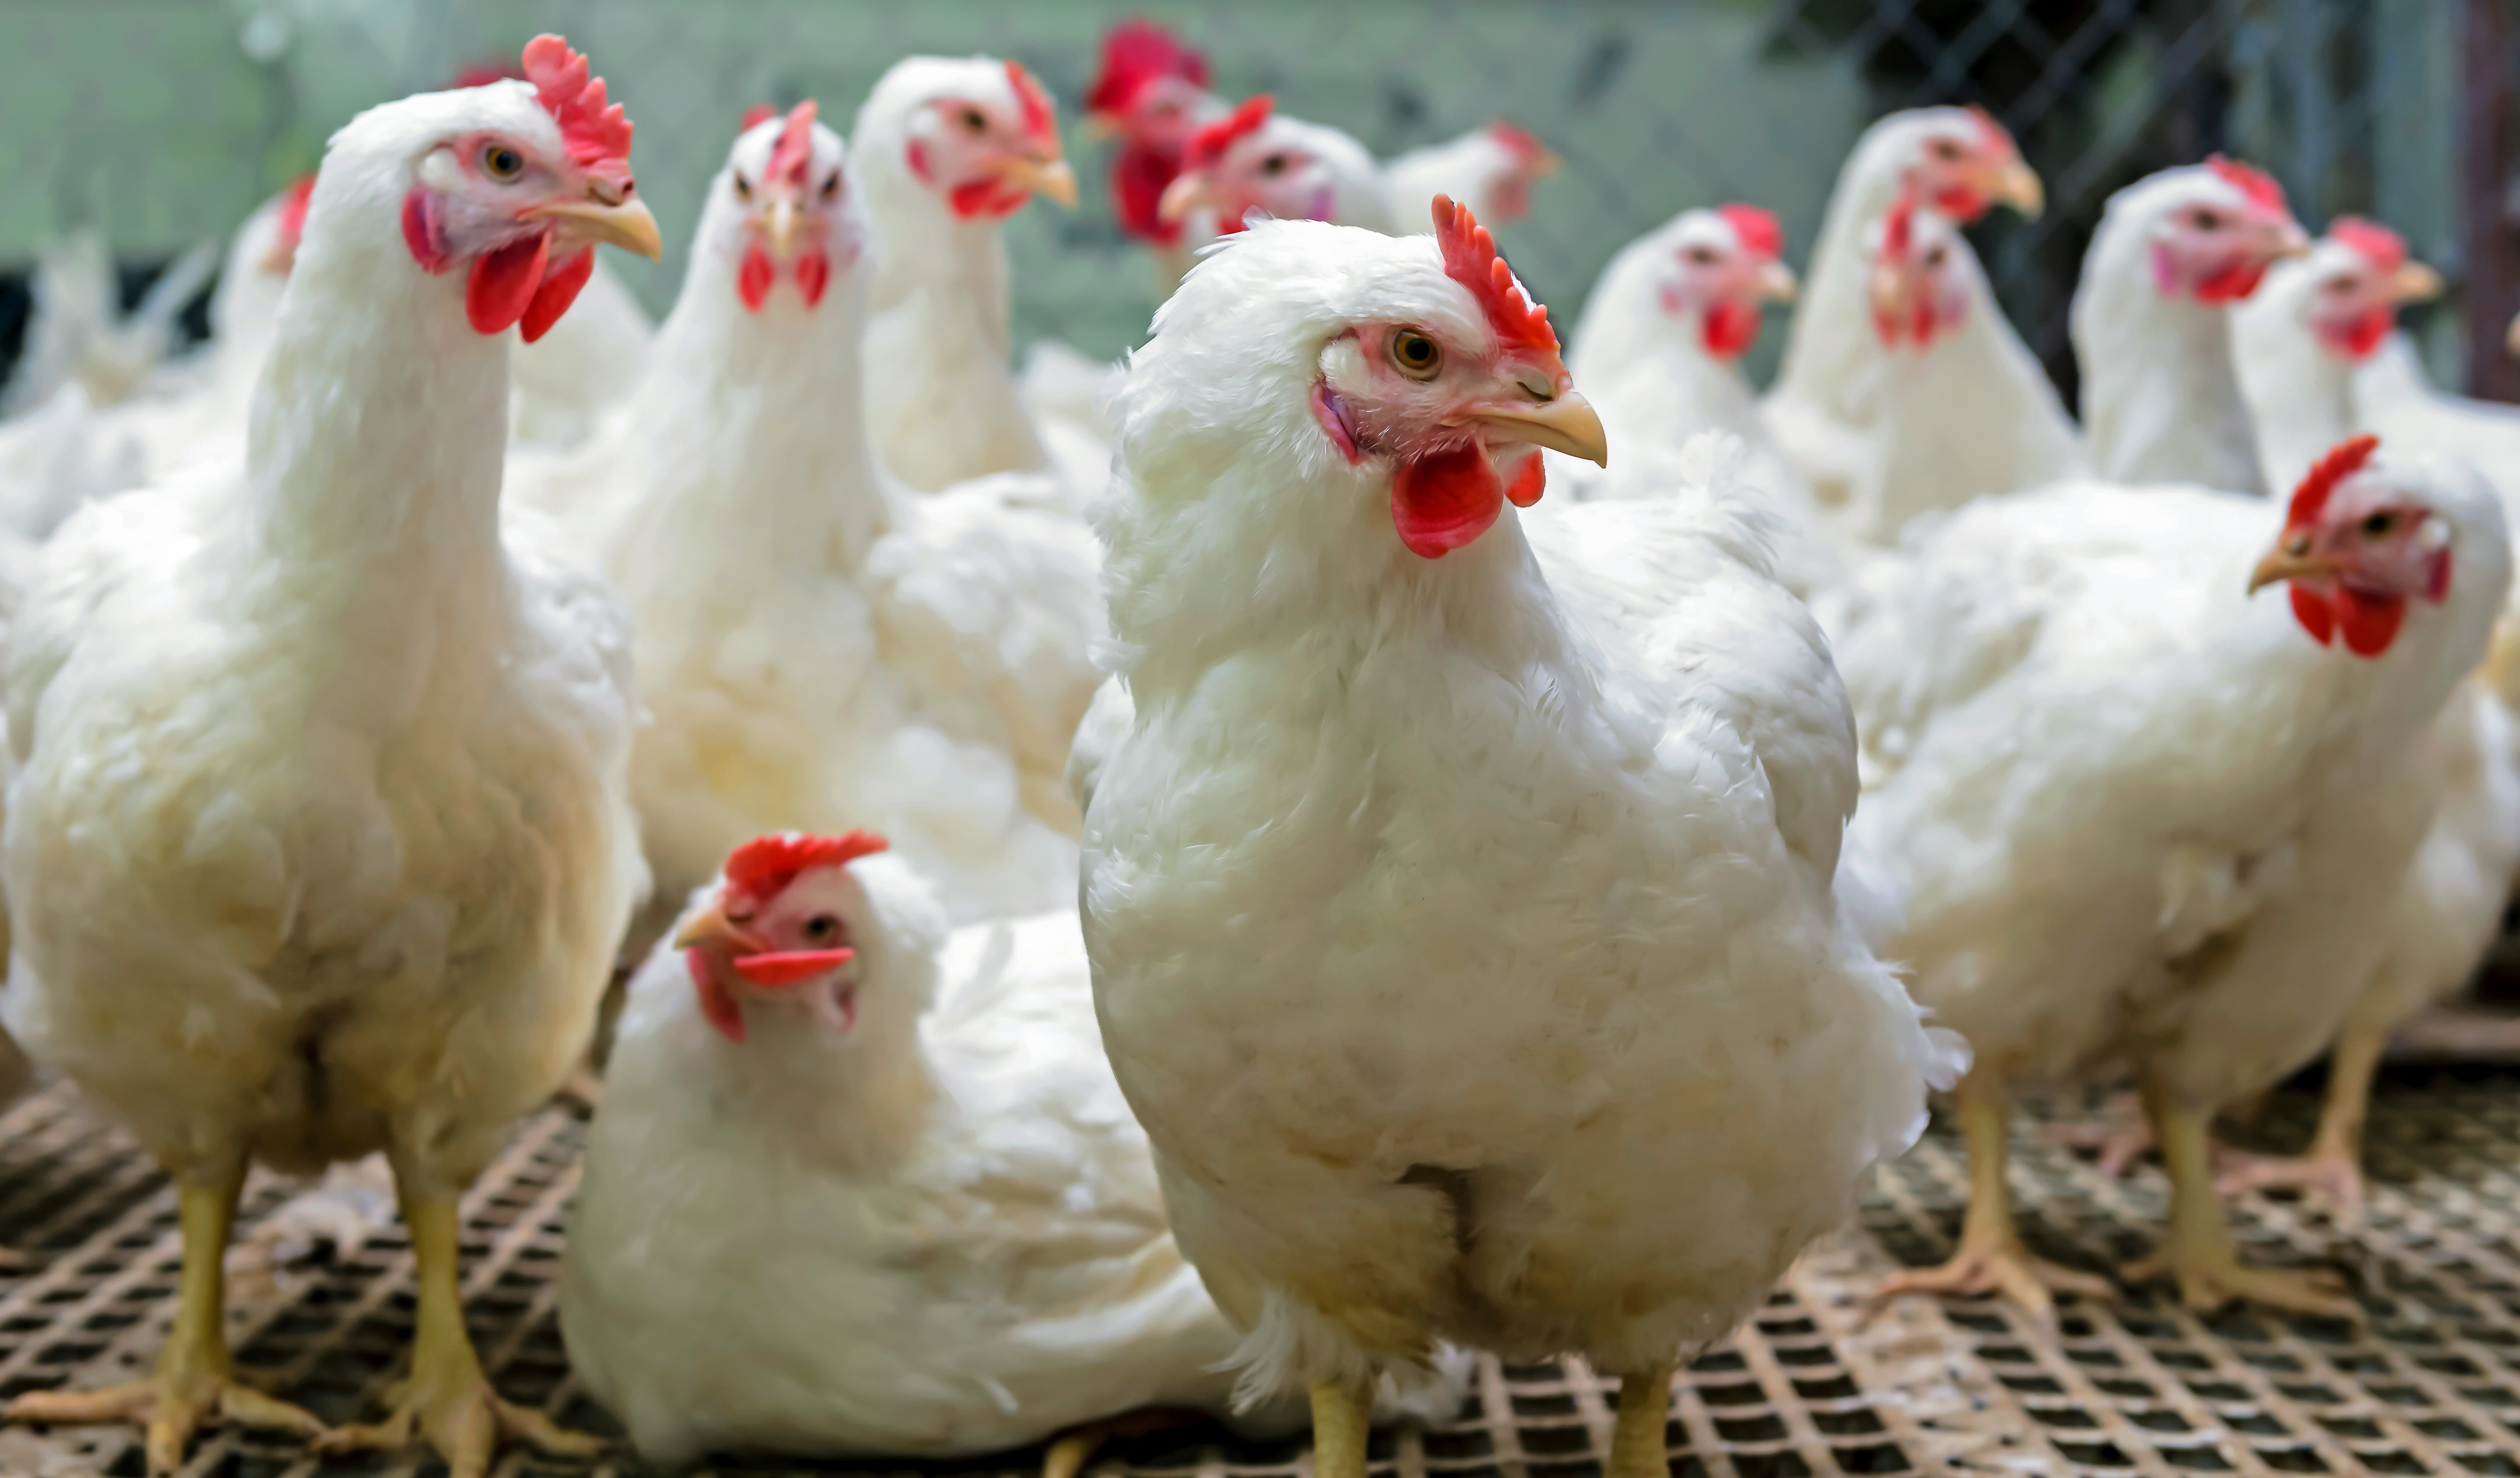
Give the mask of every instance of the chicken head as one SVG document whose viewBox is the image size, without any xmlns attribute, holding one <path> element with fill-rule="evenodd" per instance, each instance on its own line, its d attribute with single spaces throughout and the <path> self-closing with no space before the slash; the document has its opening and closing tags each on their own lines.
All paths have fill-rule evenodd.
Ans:
<svg viewBox="0 0 2520 1478">
<path fill-rule="evenodd" d="M 839 837 L 782 832 L 757 838 L 731 853 L 717 896 L 679 929 L 673 945 L 682 950 L 706 1020 L 732 1042 L 746 1041 L 746 1007 L 799 1011 L 822 1029 L 844 1036 L 857 1024 L 859 981 L 848 911 L 861 896 L 846 873 L 848 863 L 888 849 L 885 838 L 855 830 Z"/>
<path fill-rule="evenodd" d="M 1705 351 L 1719 359 L 1733 359 L 1746 352 L 1757 340 L 1765 304 L 1791 301 L 1797 292 L 1795 276 L 1782 262 L 1783 232 L 1772 213 L 1755 205 L 1732 203 L 1709 210 L 1690 210 L 1677 223 L 1676 246 L 1657 288 L 1661 309 L 1677 318 L 1698 315 Z"/>
<path fill-rule="evenodd" d="M 2311 469 L 2292 497 L 2277 544 L 2255 568 L 2249 585 L 2252 593 L 2272 583 L 2287 583 L 2295 617 L 2323 646 L 2341 634 L 2348 650 L 2366 658 L 2383 655 L 2396 639 L 2413 600 L 2439 605 L 2449 597 L 2452 579 L 2453 528 L 2427 501 L 2419 479 L 2395 469 L 2370 467 L 2379 439 L 2365 433 L 2342 443 Z"/>
<path fill-rule="evenodd" d="M 718 187 L 726 193 L 733 207 L 731 231 L 709 247 L 737 259 L 736 290 L 747 310 L 759 313 L 782 279 L 791 280 L 806 308 L 818 306 L 835 270 L 848 271 L 862 249 L 866 231 L 849 196 L 842 140 L 816 120 L 817 105 L 808 99 L 787 112 L 754 124 L 738 139 Z"/>
</svg>

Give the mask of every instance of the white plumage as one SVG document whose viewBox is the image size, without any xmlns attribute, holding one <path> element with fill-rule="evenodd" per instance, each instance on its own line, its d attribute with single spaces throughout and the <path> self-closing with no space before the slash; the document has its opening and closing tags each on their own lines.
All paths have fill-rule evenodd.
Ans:
<svg viewBox="0 0 2520 1478">
<path fill-rule="evenodd" d="M 1817 630 L 1769 573 L 1761 517 L 1731 493 L 1732 456 L 1709 442 L 1678 497 L 1513 515 L 1435 560 L 1420 558 L 1422 478 L 1462 433 L 1418 431 L 1417 414 L 1508 428 L 1476 456 L 1520 458 L 1518 419 L 1578 424 L 1553 353 L 1506 342 L 1474 293 L 1447 275 L 1435 242 L 1284 221 L 1263 225 L 1193 269 L 1135 359 L 1122 405 L 1124 470 L 1102 518 L 1114 633 L 1137 717 L 1092 793 L 1083 898 L 1106 1047 L 1153 1143 L 1180 1241 L 1247 1338 L 1238 1357 L 1255 1395 L 1312 1380 L 1325 1473 L 1350 1460 L 1358 1382 L 1450 1338 L 1521 1356 L 1568 1350 L 1633 1377 L 1614 1470 L 1659 1441 L 1670 1358 L 1719 1337 L 1760 1301 L 1797 1249 L 1844 1216 L 1863 1169 L 1912 1141 L 1941 1050 L 1831 894 L 1854 782 L 1852 727 Z M 1433 336 L 1448 369 L 1413 391 L 1396 324 Z M 1351 464 L 1328 428 L 1351 422 L 1366 456 Z"/>
<path fill-rule="evenodd" d="M 467 320 L 475 263 L 559 229 L 562 258 L 597 239 L 653 241 L 645 207 L 618 203 L 627 163 L 575 161 L 532 85 L 407 98 L 361 113 L 332 141 L 258 392 L 247 464 L 89 506 L 50 545 L 13 634 L 6 687 L 13 756 L 4 859 L 17 938 L 5 1010 L 11 1032 L 126 1124 L 184 1189 L 188 1302 L 156 1382 L 92 1398 L 26 1398 L 22 1416 L 152 1414 L 153 1464 L 215 1413 L 306 1427 L 302 1412 L 236 1393 L 216 1319 L 217 1267 L 228 1213 L 249 1158 L 299 1171 L 383 1148 L 393 1159 L 420 1264 L 421 1321 L 411 1405 L 459 1472 L 477 1472 L 497 1432 L 574 1451 L 544 1423 L 492 1402 L 457 1322 L 453 1202 L 516 1117 L 548 1096 L 582 1051 L 641 873 L 625 778 L 632 717 L 627 621 L 617 598 L 562 556 L 549 527 L 500 516 L 506 345 Z M 408 200 L 448 255 L 444 275 L 425 270 L 403 229 Z M 487 173 L 496 150 L 521 161 L 512 182 Z M 454 1442 L 459 1411 L 483 1423 Z"/>
<path fill-rule="evenodd" d="M 1032 480 L 1002 475 L 924 499 L 908 495 L 876 467 L 860 406 L 867 270 L 862 194 L 836 133 L 803 123 L 791 178 L 772 171 L 784 124 L 772 120 L 743 134 L 710 187 L 683 290 L 658 337 L 654 370 L 597 440 L 575 458 L 530 471 L 533 498 L 563 513 L 623 591 L 637 621 L 642 694 L 652 719 L 639 733 L 633 774 L 647 850 L 667 907 L 712 875 L 731 847 L 769 829 L 875 827 L 938 882 L 957 919 L 1046 909 L 1073 896 L 1075 814 L 1059 789 L 1070 736 L 1100 677 L 1086 653 L 1102 629 L 1092 536 L 1072 518 L 1018 506 Z M 795 269 L 813 259 L 829 277 L 810 303 Z M 761 301 L 748 307 L 741 285 L 747 269 L 766 274 Z M 770 220 L 788 210 L 792 246 L 773 247 Z"/>
<path fill-rule="evenodd" d="M 742 924 L 770 944 L 816 912 L 836 917 L 856 959 L 802 983 L 738 988 L 743 1041 L 713 1027 L 694 986 L 710 946 L 658 950 L 634 980 L 571 1223 L 561 1309 L 575 1369 L 651 1460 L 673 1467 L 713 1450 L 945 1456 L 1015 1448 L 1146 1406 L 1227 1412 L 1235 1336 L 1172 1240 L 1146 1138 L 1122 1098 L 1100 1045 L 1086 956 L 1074 910 L 949 930 L 939 899 L 905 861 L 879 856 L 805 870 Z M 686 920 L 726 905 L 715 887 L 695 899 Z M 1456 1378 L 1432 1406 L 1449 1415 L 1462 1392 Z M 1283 1430 L 1282 1407 L 1262 1424 Z"/>
</svg>

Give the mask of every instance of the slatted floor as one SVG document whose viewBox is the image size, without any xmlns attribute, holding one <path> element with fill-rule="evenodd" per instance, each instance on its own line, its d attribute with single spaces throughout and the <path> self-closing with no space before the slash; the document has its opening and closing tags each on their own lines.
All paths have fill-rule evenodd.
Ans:
<svg viewBox="0 0 2520 1478">
<path fill-rule="evenodd" d="M 1939 1133 L 1882 1177 L 1855 1231 L 1806 1259 L 1750 1328 L 1684 1373 L 1668 1426 L 1675 1473 L 1690 1478 L 1811 1478 L 1898 1473 L 2137 1474 L 2158 1478 L 2192 1472 L 2520 1474 L 2520 1074 L 2398 1071 L 2385 1082 L 2371 1128 L 2375 1184 L 2369 1228 L 2349 1242 L 2295 1206 L 2255 1201 L 2240 1228 L 2256 1257 L 2349 1269 L 2367 1318 L 2351 1323 L 2237 1312 L 2201 1320 L 2177 1307 L 2166 1288 L 2135 1289 L 2119 1308 L 2072 1307 L 2052 1338 L 1989 1301 L 1909 1299 L 1875 1309 L 1865 1293 L 1884 1269 L 1947 1254 L 1966 1182 L 1956 1142 Z M 177 1254 L 173 1193 L 124 1139 L 53 1091 L 0 1117 L 0 1240 L 28 1253 L 22 1268 L 0 1274 L 0 1396 L 61 1383 L 99 1384 L 145 1369 L 170 1314 Z M 232 1337 L 243 1364 L 276 1370 L 289 1394 L 331 1421 L 370 1417 L 410 1333 L 409 1254 L 382 1187 L 352 1181 L 276 1223 L 292 1190 L 274 1181 L 249 1187 L 244 1221 L 264 1242 L 233 1267 Z M 558 1109 L 531 1120 L 467 1203 L 470 1320 L 502 1391 L 593 1431 L 612 1429 L 569 1378 L 551 1288 L 581 1126 Z M 1437 1430 L 1376 1434 L 1376 1471 L 1408 1478 L 1595 1478 L 1615 1399 L 1581 1367 L 1487 1364 L 1460 1416 Z M 2147 1250 L 2163 1205 L 2157 1171 L 2114 1185 L 2025 1124 L 2014 1170 L 2032 1242 L 2044 1255 L 2097 1271 Z M 1220 1430 L 1192 1427 L 1109 1449 L 1100 1471 L 1222 1478 L 1304 1472 L 1299 1446 L 1238 1443 Z M 436 1473 L 419 1454 L 318 1462 L 290 1444 L 220 1432 L 198 1446 L 188 1473 L 224 1478 Z M 99 1430 L 0 1433 L 0 1474 L 138 1476 L 143 1466 L 132 1435 Z M 2312 1094 L 2278 1094 L 2257 1133 L 2278 1145 L 2306 1138 Z M 507 1475 L 640 1474 L 627 1455 L 587 1471 L 511 1456 Z M 726 1473 L 909 1471 L 908 1463 L 728 1467 Z M 1021 1455 L 940 1469 L 965 1474 L 1030 1472 L 1032 1458 Z"/>
</svg>

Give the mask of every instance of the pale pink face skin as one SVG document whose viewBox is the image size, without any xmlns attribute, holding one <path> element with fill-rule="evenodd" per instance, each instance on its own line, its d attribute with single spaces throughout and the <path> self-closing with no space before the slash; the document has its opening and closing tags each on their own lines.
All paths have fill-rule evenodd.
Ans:
<svg viewBox="0 0 2520 1478">
<path fill-rule="evenodd" d="M 437 238 L 453 261 L 472 258 L 527 239 L 558 224 L 553 256 L 591 243 L 573 230 L 566 216 L 551 216 L 549 206 L 594 201 L 612 206 L 630 199 L 635 191 L 626 163 L 609 161 L 590 167 L 577 164 L 563 151 L 548 152 L 534 142 L 503 130 L 479 130 L 451 139 L 431 152 L 421 166 L 421 182 L 433 196 Z"/>
<path fill-rule="evenodd" d="M 2334 568 L 2333 583 L 2371 595 L 2404 599 L 2423 598 L 2437 601 L 2447 594 L 2449 527 L 2427 505 L 2383 478 L 2365 475 L 2352 478 L 2333 492 L 2314 522 L 2305 529 L 2288 530 L 2288 540 L 2303 554 Z"/>
<path fill-rule="evenodd" d="M 731 154 L 726 187 L 741 212 L 734 237 L 719 243 L 719 250 L 739 264 L 738 291 L 752 309 L 778 297 L 782 284 L 793 284 L 805 307 L 818 306 L 830 276 L 851 270 L 864 246 L 864 229 L 851 206 L 849 182 L 836 136 L 818 129 L 800 179 L 793 170 L 773 170 L 774 148 L 782 123 L 776 118 L 744 134 Z"/>
<path fill-rule="evenodd" d="M 2155 285 L 2165 295 L 2188 295 L 2205 304 L 2226 304 L 2249 297 L 2274 261 L 2307 248 L 2308 239 L 2286 208 L 2255 202 L 2235 187 L 2220 186 L 2173 209 L 2153 231 Z"/>
<path fill-rule="evenodd" d="M 795 979 L 770 983 L 747 977 L 738 962 L 764 956 L 781 957 L 854 949 L 847 913 L 859 896 L 843 866 L 827 866 L 803 871 L 774 897 L 758 905 L 746 897 L 728 894 L 722 906 L 727 927 L 696 942 L 687 949 L 695 975 L 703 968 L 740 1006 L 748 1021 L 761 1019 L 764 1013 L 784 1013 L 820 1031 L 846 1037 L 857 1023 L 859 964 L 852 959 Z"/>
<path fill-rule="evenodd" d="M 1037 190 L 1072 204 L 1075 187 L 1054 127 L 1038 131 L 1027 123 L 1023 100 L 1010 80 L 965 94 L 935 98 L 919 106 L 910 119 L 904 164 L 962 219 L 1003 217 L 1020 209 Z"/>
<path fill-rule="evenodd" d="M 1474 419 L 1482 408 L 1555 399 L 1573 386 L 1557 354 L 1536 349 L 1460 343 L 1439 331 L 1413 325 L 1369 322 L 1349 331 L 1325 356 L 1328 408 L 1317 402 L 1317 414 L 1328 419 L 1325 428 L 1358 458 L 1379 456 L 1407 462 L 1475 444 L 1510 479 L 1507 460 L 1517 466 L 1530 450 L 1526 443 L 1505 441 Z M 1431 368 L 1418 359 L 1420 340 L 1435 347 Z"/>
<path fill-rule="evenodd" d="M 2014 142 L 2000 126 L 1975 113 L 1962 112 L 1935 120 L 1922 136 L 1905 177 L 1921 199 L 1940 212 L 1962 222 L 1975 222 L 1997 202 L 2008 202 L 2027 213 L 2036 213 L 2040 203 L 2035 177 L 2024 168 Z"/>
<path fill-rule="evenodd" d="M 2438 296 L 2442 286 L 2438 273 L 2407 257 L 2404 245 L 2394 234 L 2356 229 L 2357 223 L 2339 222 L 2315 249 L 2306 265 L 2317 274 L 2307 310 L 2307 324 L 2324 350 L 2342 359 L 2359 363 L 2374 354 L 2395 328 L 2400 307 Z"/>
<path fill-rule="evenodd" d="M 1719 358 L 1731 360 L 1754 345 L 1766 303 L 1790 300 L 1794 291 L 1794 277 L 1780 262 L 1746 248 L 1724 218 L 1708 210 L 1686 223 L 1658 286 L 1658 299 L 1664 311 L 1676 317 L 1700 316 L 1705 350 Z"/>
<path fill-rule="evenodd" d="M 1159 76 L 1141 85 L 1120 119 L 1121 132 L 1131 141 L 1151 149 L 1178 150 L 1186 147 L 1191 134 L 1221 110 L 1221 104 L 1197 84 L 1180 76 Z"/>
<path fill-rule="evenodd" d="M 1868 287 L 1877 336 L 1890 346 L 1922 349 L 1964 324 L 1970 306 L 1970 285 L 1958 252 L 1957 228 L 1936 213 L 1918 212 L 1912 218 L 1910 244 L 1903 257 L 1878 259 Z"/>
<path fill-rule="evenodd" d="M 1329 220 L 1334 216 L 1335 192 L 1326 165 L 1272 119 L 1231 143 L 1223 157 L 1201 171 L 1211 208 L 1223 224 L 1238 227 L 1254 208 L 1273 218 Z"/>
</svg>

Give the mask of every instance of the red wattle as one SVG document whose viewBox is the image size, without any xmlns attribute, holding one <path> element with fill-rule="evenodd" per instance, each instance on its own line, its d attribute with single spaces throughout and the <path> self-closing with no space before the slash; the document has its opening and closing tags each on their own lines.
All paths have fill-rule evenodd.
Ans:
<svg viewBox="0 0 2520 1478">
<path fill-rule="evenodd" d="M 730 1040 L 739 1043 L 745 1041 L 745 1026 L 740 1006 L 729 989 L 713 975 L 706 954 L 698 948 L 685 950 L 687 968 L 696 986 L 702 1014 L 709 1024 Z"/>
<path fill-rule="evenodd" d="M 2322 646 L 2331 645 L 2334 636 L 2335 620 L 2334 612 L 2324 596 L 2296 584 L 2288 587 L 2290 604 L 2298 623 Z"/>
<path fill-rule="evenodd" d="M 808 308 L 817 307 L 828 287 L 832 271 L 831 259 L 823 250 L 815 249 L 802 254 L 795 260 L 794 273 L 798 288 Z"/>
<path fill-rule="evenodd" d="M 2345 586 L 2336 600 L 2345 646 L 2358 656 L 2374 659 L 2387 651 L 2401 630 L 2407 611 L 2407 600 L 2403 596 L 2367 594 Z"/>
<path fill-rule="evenodd" d="M 564 315 L 591 276 L 595 264 L 594 249 L 591 246 L 582 248 L 567 259 L 546 271 L 520 320 L 519 333 L 524 342 L 531 343 L 539 339 Z"/>
<path fill-rule="evenodd" d="M 2327 346 L 2344 357 L 2359 361 L 2368 357 L 2377 350 L 2395 326 L 2396 314 L 2392 307 L 2380 306 L 2369 309 L 2343 324 L 2321 323 L 2316 326 L 2318 336 Z"/>
<path fill-rule="evenodd" d="M 1536 449 L 1525 460 L 1507 488 L 1506 497 L 1518 508 L 1528 508 L 1540 500 L 1546 489 L 1546 471 L 1545 459 Z"/>
<path fill-rule="evenodd" d="M 1422 558 L 1437 559 L 1479 538 L 1502 515 L 1507 490 L 1482 450 L 1474 441 L 1452 451 L 1440 452 L 1399 464 L 1392 476 L 1391 511 L 1395 527 L 1405 547 Z"/>
<path fill-rule="evenodd" d="M 997 179 L 981 179 L 956 186 L 948 195 L 950 208 L 961 219 L 1004 218 L 1021 209 L 1030 200 L 1029 192 Z"/>
<path fill-rule="evenodd" d="M 1743 354 L 1753 346 L 1761 330 L 1761 314 L 1756 306 L 1735 301 L 1723 301 L 1710 306 L 1703 317 L 1702 339 L 1706 352 L 1720 359 L 1732 359 Z"/>
<path fill-rule="evenodd" d="M 1961 224 L 1974 224 L 1986 214 L 1993 202 L 1989 197 L 1967 186 L 1959 185 L 1945 188 L 1935 193 L 1932 202 L 1936 211 Z"/>
<path fill-rule="evenodd" d="M 544 231 L 509 246 L 476 256 L 467 282 L 466 303 L 469 322 L 479 334 L 501 334 L 520 321 L 542 280 L 549 252 L 549 231 Z"/>
<path fill-rule="evenodd" d="M 735 972 L 751 985 L 782 988 L 825 974 L 854 959 L 854 950 L 849 948 L 817 951 L 773 952 L 736 957 L 731 963 Z"/>
<path fill-rule="evenodd" d="M 758 312 L 763 305 L 775 282 L 776 274 L 775 266 L 765 248 L 756 244 L 748 246 L 741 260 L 737 282 L 739 296 L 747 310 Z"/>
<path fill-rule="evenodd" d="M 2269 263 L 2252 258 L 2246 258 L 2218 268 L 2208 273 L 2197 283 L 2194 295 L 2201 303 L 2224 304 L 2244 300 L 2252 295 L 2268 271 Z"/>
<path fill-rule="evenodd" d="M 1184 151 L 1178 146 L 1167 148 L 1134 142 L 1123 146 L 1113 163 L 1111 185 L 1120 226 L 1127 234 L 1160 246 L 1178 244 L 1183 230 L 1181 223 L 1161 220 L 1158 205 L 1163 192 L 1181 172 Z"/>
</svg>

